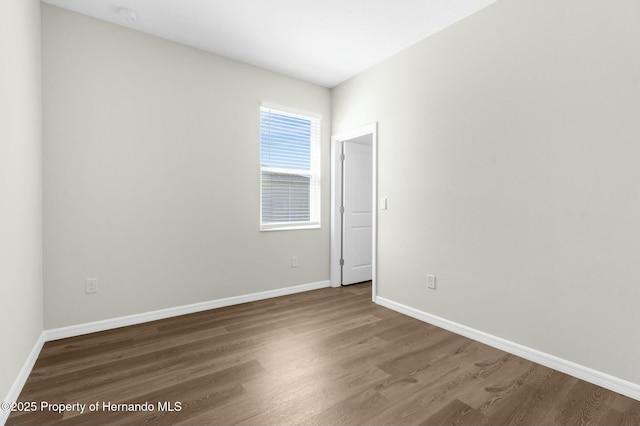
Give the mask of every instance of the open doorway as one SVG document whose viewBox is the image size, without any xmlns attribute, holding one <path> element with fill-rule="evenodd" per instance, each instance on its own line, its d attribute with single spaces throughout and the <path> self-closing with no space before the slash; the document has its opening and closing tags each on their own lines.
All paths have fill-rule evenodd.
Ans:
<svg viewBox="0 0 640 426">
<path fill-rule="evenodd" d="M 375 300 L 376 291 L 377 189 L 377 125 L 374 124 L 332 137 L 331 154 L 332 161 L 331 232 L 331 284 L 335 287 L 371 280 L 372 284 L 372 300 Z"/>
</svg>

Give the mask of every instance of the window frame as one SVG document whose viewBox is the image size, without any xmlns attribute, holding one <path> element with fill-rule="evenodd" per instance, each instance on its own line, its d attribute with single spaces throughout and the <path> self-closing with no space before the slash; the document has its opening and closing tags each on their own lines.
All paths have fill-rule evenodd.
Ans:
<svg viewBox="0 0 640 426">
<path fill-rule="evenodd" d="M 260 135 L 259 140 L 260 164 L 259 173 L 260 177 L 259 202 L 259 231 L 299 230 L 308 229 L 321 229 L 321 133 L 322 119 L 321 114 L 304 111 L 269 103 L 262 103 L 259 109 L 259 119 Z M 262 150 L 263 146 L 262 133 L 262 112 L 267 112 L 284 116 L 310 121 L 311 129 L 310 140 L 309 169 L 298 169 L 263 166 L 262 161 Z M 278 174 L 309 175 L 309 221 L 263 222 L 263 175 L 264 171 Z"/>
</svg>

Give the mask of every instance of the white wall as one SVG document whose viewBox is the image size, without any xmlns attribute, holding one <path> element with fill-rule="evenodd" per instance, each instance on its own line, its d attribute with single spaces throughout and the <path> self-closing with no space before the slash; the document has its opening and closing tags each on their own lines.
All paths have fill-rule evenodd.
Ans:
<svg viewBox="0 0 640 426">
<path fill-rule="evenodd" d="M 640 166 L 640 25 L 640 2 L 629 0 L 606 3 L 594 0 L 512 0 L 499 2 L 333 89 L 333 133 L 340 133 L 377 120 L 379 124 L 379 197 L 389 197 L 389 210 L 379 212 L 379 292 L 381 296 L 612 375 L 640 384 L 639 302 L 640 298 Z M 426 274 L 436 274 L 438 290 L 426 290 Z"/>
<path fill-rule="evenodd" d="M 0 403 L 9 391 L 42 331 L 42 225 L 41 114 L 41 81 L 40 2 L 36 0 L 1 0 L 0 5 L 0 340 L 2 349 L 0 353 Z"/>
<path fill-rule="evenodd" d="M 329 180 L 330 94 L 329 90 L 43 4 L 44 199 L 45 289 L 45 329 L 54 328 L 325 280 L 329 280 Z M 259 232 L 259 105 L 265 101 L 323 114 L 322 156 L 324 180 L 321 230 Z M 99 279 L 99 294 L 84 295 L 84 280 L 93 276 Z M 300 266 L 291 269 L 291 256 L 298 256 Z"/>
</svg>

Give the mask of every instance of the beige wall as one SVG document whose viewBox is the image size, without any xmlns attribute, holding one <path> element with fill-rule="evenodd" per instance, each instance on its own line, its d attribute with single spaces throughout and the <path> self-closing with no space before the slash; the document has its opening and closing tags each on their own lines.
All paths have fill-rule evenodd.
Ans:
<svg viewBox="0 0 640 426">
<path fill-rule="evenodd" d="M 329 280 L 329 183 L 330 91 L 322 88 L 50 6 L 43 6 L 44 197 L 45 291 L 45 328 L 49 329 L 251 293 Z M 322 156 L 323 168 L 322 230 L 259 232 L 259 105 L 264 101 L 323 114 Z M 99 279 L 99 294 L 84 294 L 84 280 L 93 276 Z M 291 269 L 291 256 L 299 257 L 299 267 Z"/>
<path fill-rule="evenodd" d="M 42 201 L 41 138 L 41 83 L 40 2 L 36 0 L 2 1 L 0 3 L 0 330 L 2 349 L 0 353 L 0 401 L 4 400 L 42 331 Z"/>
<path fill-rule="evenodd" d="M 512 0 L 499 2 L 335 88 L 333 92 L 333 133 L 339 133 L 375 121 L 379 123 L 379 197 L 389 197 L 389 209 L 379 213 L 379 294 L 383 297 L 627 380 L 640 384 L 639 349 L 640 251 L 640 116 L 640 25 L 640 2 L 625 0 L 609 3 L 593 0 Z M 426 290 L 426 274 L 436 274 L 438 290 Z"/>
</svg>

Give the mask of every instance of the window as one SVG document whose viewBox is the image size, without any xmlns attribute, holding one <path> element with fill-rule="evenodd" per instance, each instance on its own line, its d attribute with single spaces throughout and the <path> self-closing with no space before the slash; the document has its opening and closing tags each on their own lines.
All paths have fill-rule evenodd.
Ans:
<svg viewBox="0 0 640 426">
<path fill-rule="evenodd" d="M 315 228 L 320 227 L 320 116 L 310 114 L 306 115 L 278 109 L 267 108 L 263 106 L 260 111 L 261 205 L 260 230 Z"/>
</svg>

